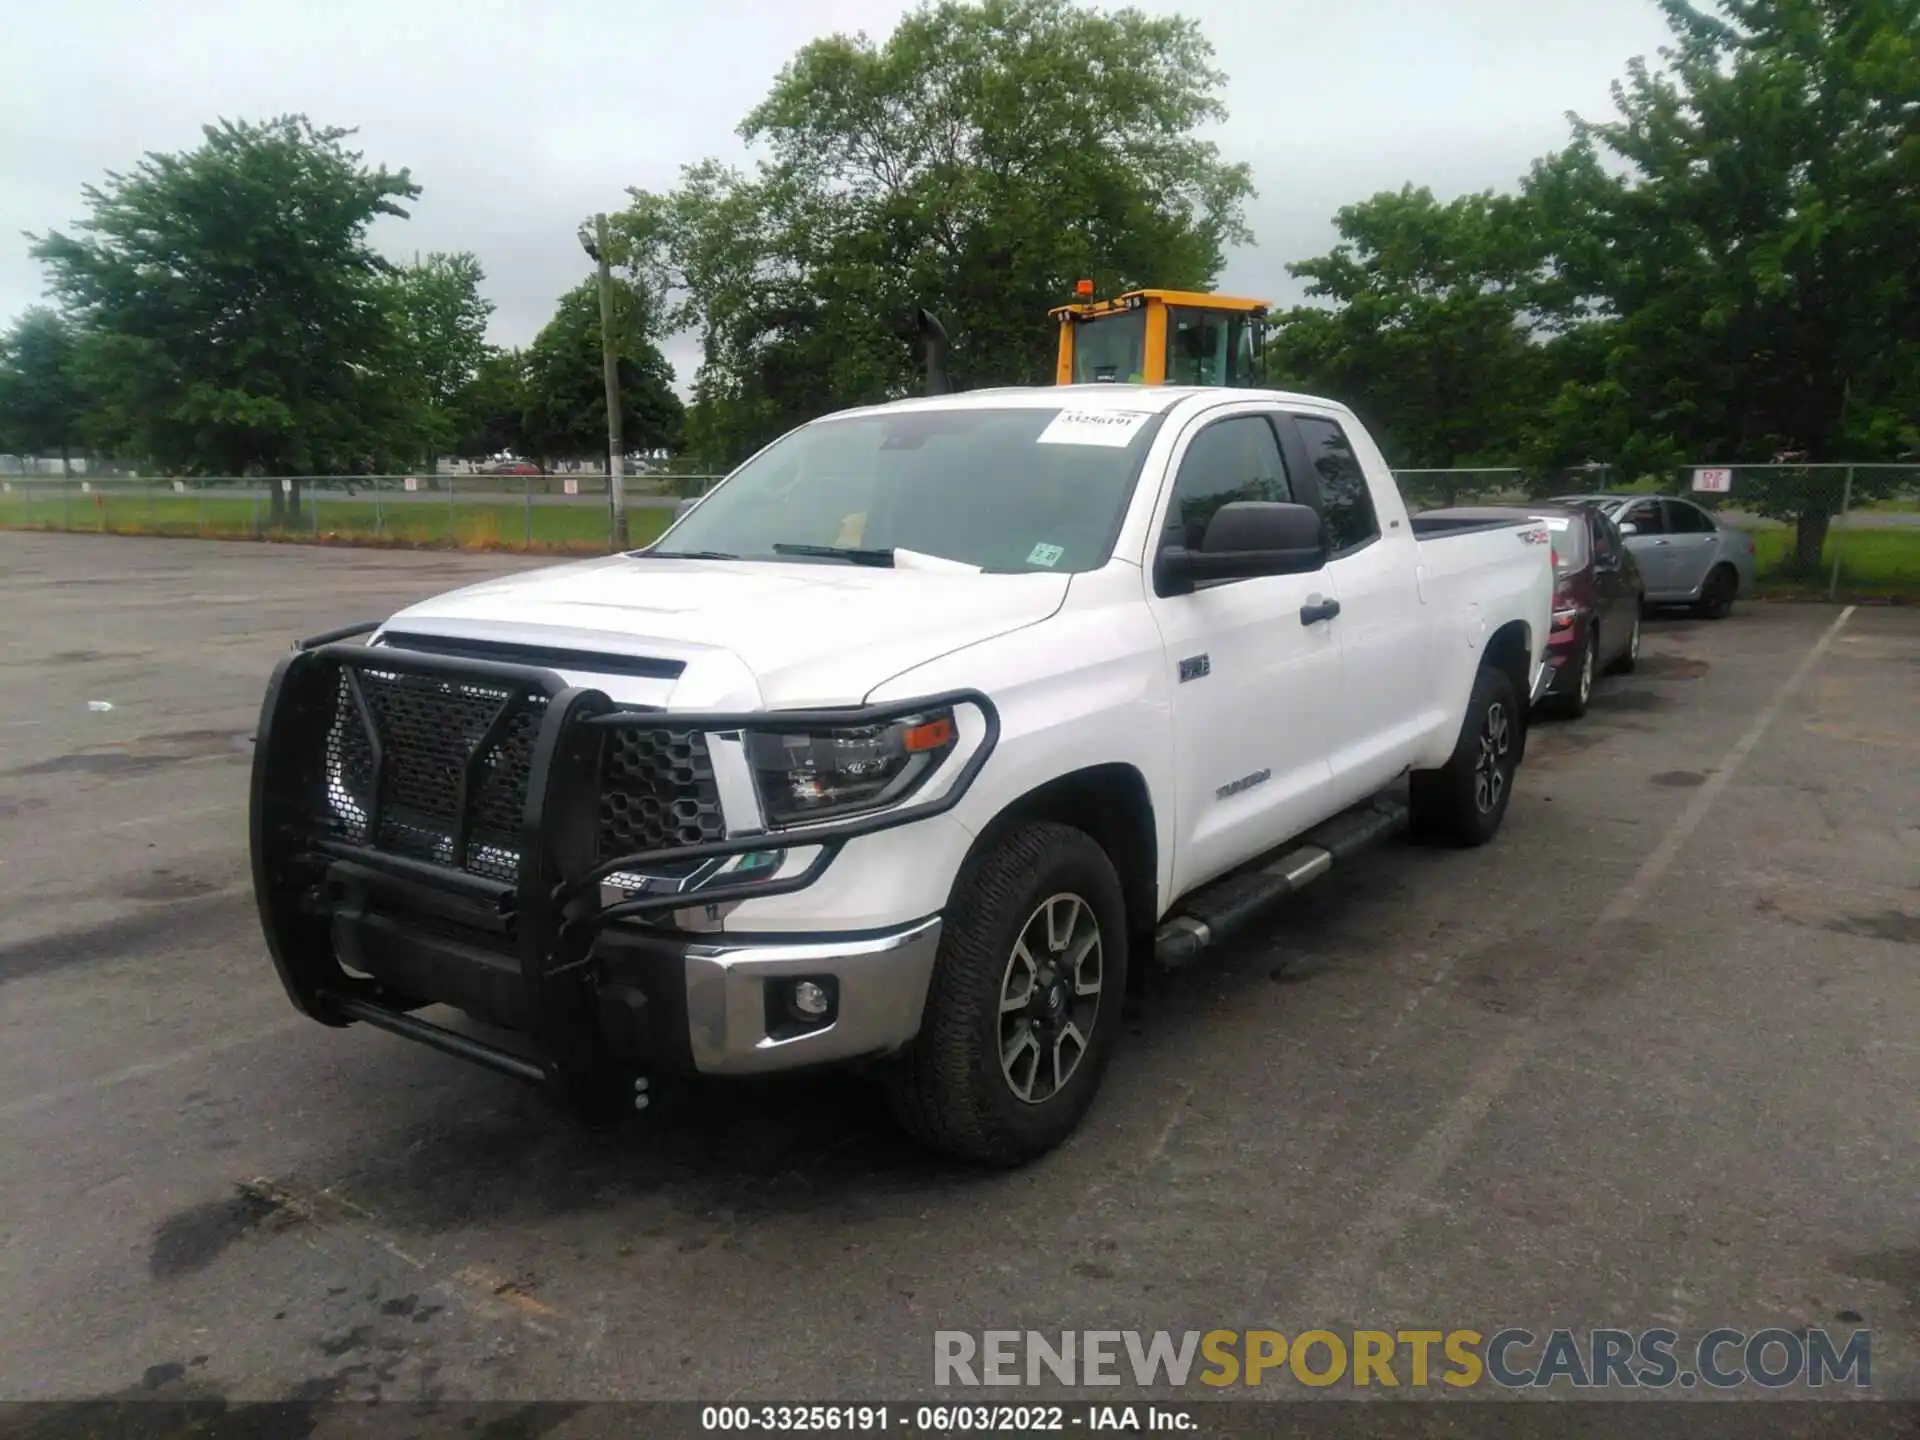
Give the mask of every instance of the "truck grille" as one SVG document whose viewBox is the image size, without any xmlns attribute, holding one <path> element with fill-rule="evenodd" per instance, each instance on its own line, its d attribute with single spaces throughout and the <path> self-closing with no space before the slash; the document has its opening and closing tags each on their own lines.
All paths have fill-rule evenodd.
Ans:
<svg viewBox="0 0 1920 1440">
<path fill-rule="evenodd" d="M 538 693 L 517 698 L 504 726 L 489 743 L 486 734 L 514 691 L 490 680 L 454 680 L 365 668 L 358 671 L 360 688 L 380 741 L 379 835 L 368 833 L 374 774 L 373 752 L 344 671 L 339 678 L 327 744 L 324 803 L 339 834 L 354 843 L 432 863 L 451 865 L 461 775 L 478 746 L 488 743 L 470 800 L 471 819 L 465 871 L 508 882 L 517 876 L 522 825 L 534 744 L 548 701 Z M 603 859 L 722 840 L 727 832 L 705 735 L 689 730 L 633 729 L 607 732 L 602 752 L 596 845 Z"/>
<path fill-rule="evenodd" d="M 328 807 L 350 840 L 411 858 L 449 865 L 461 775 L 512 692 L 505 686 L 364 669 L 359 684 L 379 737 L 382 762 L 379 835 L 368 835 L 368 811 L 373 792 L 373 753 L 343 671 L 337 690 L 335 716 L 329 732 L 326 780 Z M 546 704 L 544 695 L 520 696 L 503 729 L 488 746 L 472 796 L 467 871 L 496 879 L 514 879 L 533 745 Z"/>
<path fill-rule="evenodd" d="M 604 750 L 599 815 L 599 855 L 604 859 L 654 850 L 719 841 L 727 834 L 705 735 L 696 731 L 657 729 L 623 729 L 610 732 Z"/>
</svg>

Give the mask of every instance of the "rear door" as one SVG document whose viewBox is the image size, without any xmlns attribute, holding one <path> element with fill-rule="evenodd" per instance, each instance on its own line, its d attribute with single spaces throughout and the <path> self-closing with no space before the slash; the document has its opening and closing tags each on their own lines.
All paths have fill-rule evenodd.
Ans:
<svg viewBox="0 0 1920 1440">
<path fill-rule="evenodd" d="M 1701 508 L 1685 500 L 1668 499 L 1663 502 L 1666 516 L 1671 590 L 1688 594 L 1698 592 L 1713 564 L 1718 548 L 1718 529 L 1713 519 Z"/>
<path fill-rule="evenodd" d="M 1340 640 L 1341 672 L 1338 715 L 1331 756 L 1333 799 L 1339 807 L 1357 801 L 1394 779 L 1432 728 L 1431 682 L 1436 662 L 1428 652 L 1429 618 L 1421 592 L 1419 547 L 1396 499 L 1388 492 L 1392 513 L 1383 514 L 1356 449 L 1341 423 L 1322 414 L 1296 413 L 1289 416 L 1293 438 L 1322 515 L 1330 554 L 1326 569 L 1342 609 L 1331 625 Z"/>
<path fill-rule="evenodd" d="M 1145 579 L 1149 608 L 1161 632 L 1175 677 L 1172 698 L 1177 783 L 1174 887 L 1176 894 L 1193 888 L 1325 818 L 1329 777 L 1328 755 L 1339 686 L 1339 642 L 1328 623 L 1303 623 L 1302 610 L 1334 597 L 1326 572 L 1198 583 L 1190 594 L 1164 593 L 1150 566 Z M 1170 544 L 1198 548 L 1207 521 L 1220 506 L 1235 500 L 1289 500 L 1295 493 L 1269 408 L 1237 406 L 1204 414 L 1178 439 L 1173 464 L 1175 479 L 1156 514 L 1156 550 Z"/>
</svg>

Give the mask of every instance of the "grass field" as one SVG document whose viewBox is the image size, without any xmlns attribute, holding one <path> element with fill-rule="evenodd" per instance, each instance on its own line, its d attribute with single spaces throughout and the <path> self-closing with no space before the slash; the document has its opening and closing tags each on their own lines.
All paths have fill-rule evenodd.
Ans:
<svg viewBox="0 0 1920 1440">
<path fill-rule="evenodd" d="M 302 513 L 282 528 L 269 527 L 267 501 L 241 497 L 138 491 L 84 494 L 16 491 L 0 494 L 0 527 L 111 533 L 454 547 L 468 549 L 545 550 L 572 553 L 604 553 L 609 547 L 609 518 L 606 509 L 595 503 L 522 505 L 519 500 L 387 503 L 324 494 L 303 496 Z M 665 528 L 673 513 L 660 507 L 635 507 L 628 514 L 630 543 L 647 544 Z"/>
<path fill-rule="evenodd" d="M 1784 528 L 1753 530 L 1756 549 L 1756 567 L 1763 593 L 1794 594 L 1811 590 L 1823 595 L 1837 554 L 1840 564 L 1839 596 L 1920 599 L 1920 527 L 1830 531 L 1823 551 L 1821 575 L 1817 581 L 1788 574 L 1783 570 L 1791 554 L 1793 532 Z"/>
</svg>

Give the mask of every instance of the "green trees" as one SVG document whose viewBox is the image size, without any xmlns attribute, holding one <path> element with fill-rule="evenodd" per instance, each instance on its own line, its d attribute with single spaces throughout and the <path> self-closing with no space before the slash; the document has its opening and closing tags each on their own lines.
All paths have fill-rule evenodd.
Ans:
<svg viewBox="0 0 1920 1440">
<path fill-rule="evenodd" d="M 473 392 L 492 353 L 486 341 L 486 327 L 494 306 L 479 295 L 484 273 L 477 258 L 469 252 L 433 253 L 388 275 L 386 297 L 394 329 L 395 352 L 389 367 L 393 383 L 401 388 L 414 439 L 413 456 L 431 468 L 438 455 L 458 449 L 472 427 Z"/>
<path fill-rule="evenodd" d="M 521 443 L 530 453 L 544 457 L 606 453 L 607 439 L 602 330 L 596 281 L 591 278 L 563 296 L 553 317 L 525 352 L 521 396 Z M 619 283 L 614 292 L 623 441 L 629 451 L 679 447 L 684 419 L 683 407 L 672 387 L 672 369 L 649 338 L 643 297 L 632 284 Z"/>
<path fill-rule="evenodd" d="M 69 321 L 47 308 L 28 309 L 0 340 L 0 450 L 29 455 L 59 454 L 66 470 L 73 450 L 82 442 L 81 426 L 86 400 L 80 374 L 78 340 Z"/>
<path fill-rule="evenodd" d="M 1603 123 L 1577 120 L 1574 146 L 1538 165 L 1528 185 L 1550 253 L 1553 309 L 1568 333 L 1581 334 L 1588 370 L 1565 394 L 1570 422 L 1618 431 L 1625 420 L 1691 457 L 1738 461 L 1875 459 L 1920 442 L 1920 275 L 1913 239 L 1920 231 L 1920 4 L 1915 0 L 1726 0 L 1716 15 L 1679 0 L 1662 0 L 1675 36 L 1663 72 L 1636 61 L 1615 91 L 1616 118 Z M 1815 566 L 1839 489 L 1747 471 L 1741 503 L 1796 522 L 1798 561 Z"/>
<path fill-rule="evenodd" d="M 1273 370 L 1346 397 L 1376 420 L 1396 463 L 1416 467 L 1524 462 L 1539 471 L 1604 460 L 1631 474 L 1668 472 L 1682 461 L 1878 460 L 1920 444 L 1920 277 L 1913 237 L 1920 232 L 1920 0 L 1725 0 L 1713 13 L 1680 0 L 1661 0 L 1675 37 L 1660 69 L 1632 61 L 1607 122 L 1575 118 L 1571 145 L 1537 162 L 1515 196 L 1473 195 L 1443 205 L 1412 187 L 1340 211 L 1341 244 L 1329 255 L 1290 267 L 1320 303 L 1279 317 Z M 1795 523 L 1798 562 L 1814 568 L 1841 490 L 1798 471 L 1742 471 L 1740 505 Z M 1872 493 L 1864 471 L 1855 494 Z"/>
<path fill-rule="evenodd" d="M 1441 205 L 1429 190 L 1410 187 L 1343 208 L 1335 219 L 1342 242 L 1328 255 L 1287 267 L 1308 282 L 1308 295 L 1332 305 L 1298 308 L 1277 317 L 1268 368 L 1276 383 L 1349 397 L 1401 466 L 1434 468 L 1507 464 L 1540 404 L 1547 376 L 1527 311 L 1537 260 L 1524 206 L 1512 198 L 1475 194 Z"/>
<path fill-rule="evenodd" d="M 1920 448 L 1920 0 L 1661 0 L 1675 38 L 1657 66 L 1632 63 L 1607 120 L 1574 118 L 1569 146 L 1538 161 L 1514 192 L 1444 199 L 1411 185 L 1342 208 L 1331 253 L 1291 265 L 1310 301 L 1276 317 L 1267 369 L 1274 380 L 1343 397 L 1364 413 L 1402 467 L 1521 464 L 1544 477 L 1597 461 L 1628 475 L 1671 474 L 1682 461 L 1878 460 Z M 729 462 L 813 415 L 918 389 L 921 363 L 910 320 L 925 305 L 946 322 L 962 384 L 1047 383 L 1055 340 L 1045 315 L 1085 275 L 1105 293 L 1143 285 L 1208 288 L 1244 229 L 1251 178 L 1204 137 L 1222 113 L 1213 53 L 1194 21 L 1052 0 L 927 0 L 882 40 L 834 35 L 802 48 L 738 129 L 754 163 L 698 162 L 666 193 L 635 192 L 612 226 L 625 432 L 634 448 L 682 447 Z M 26 314 L 0 343 L 0 446 L 50 454 L 106 445 L 165 469 L 277 475 L 412 466 L 435 454 L 599 455 L 605 432 L 598 311 L 591 282 L 569 292 L 526 350 L 493 350 L 478 258 L 437 253 L 396 268 L 368 246 L 368 226 L 420 195 L 407 172 L 367 167 L 338 131 L 296 117 L 210 127 L 197 150 L 157 156 L 87 192 L 87 221 L 34 242 L 62 308 Z M 1817 559 L 1839 487 L 1745 470 L 1735 502 L 1794 522 L 1801 562 Z M 658 343 L 674 331 L 697 334 L 702 361 L 684 411 Z"/>
<path fill-rule="evenodd" d="M 420 193 L 405 171 L 368 168 L 341 144 L 350 131 L 315 128 L 302 116 L 256 124 L 226 122 L 206 128 L 203 147 L 180 155 L 150 154 L 132 171 L 85 190 L 91 214 L 74 235 L 53 232 L 33 244 L 57 294 L 86 333 L 86 373 L 106 424 L 167 468 L 289 476 L 360 467 L 392 444 L 401 397 L 385 382 L 398 344 L 384 292 L 392 270 L 365 242 L 368 225 Z"/>
<path fill-rule="evenodd" d="M 750 176 L 713 160 L 689 168 L 670 194 L 638 193 L 620 223 L 630 268 L 669 301 L 668 324 L 700 331 L 704 347 L 688 434 L 707 453 L 730 460 L 799 421 L 835 407 L 904 394 L 918 383 L 910 318 L 923 304 L 941 316 L 953 340 L 955 370 L 973 384 L 1046 381 L 1054 342 L 1045 314 L 1085 275 L 1109 289 L 1146 284 L 1206 288 L 1221 270 L 1226 244 L 1247 238 L 1241 210 L 1252 189 L 1246 167 L 1225 163 L 1198 129 L 1222 115 L 1211 49 L 1194 21 L 1123 10 L 1106 14 L 1062 0 L 943 0 L 911 12 L 884 42 L 834 35 L 802 48 L 739 131 L 767 154 Z"/>
</svg>

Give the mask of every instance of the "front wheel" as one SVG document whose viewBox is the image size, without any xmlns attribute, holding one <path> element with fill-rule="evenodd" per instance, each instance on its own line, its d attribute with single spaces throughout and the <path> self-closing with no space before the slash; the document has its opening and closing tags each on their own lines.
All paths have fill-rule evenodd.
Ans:
<svg viewBox="0 0 1920 1440">
<path fill-rule="evenodd" d="M 1519 762 L 1522 718 L 1512 680 L 1502 670 L 1484 665 L 1478 672 L 1455 751 L 1442 769 L 1416 772 L 1409 778 L 1413 829 L 1423 837 L 1459 847 L 1484 845 L 1498 831 L 1511 796 L 1513 780 Z"/>
<path fill-rule="evenodd" d="M 1077 1127 L 1094 1098 L 1117 1037 L 1128 966 L 1128 938 L 1121 884 L 1105 851 L 1082 831 L 1052 822 L 1028 822 L 1010 829 L 964 876 L 949 908 L 920 1031 L 908 1053 L 884 1076 L 891 1108 L 906 1130 L 928 1145 L 984 1165 L 1006 1167 L 1030 1160 L 1062 1143 Z"/>
</svg>

